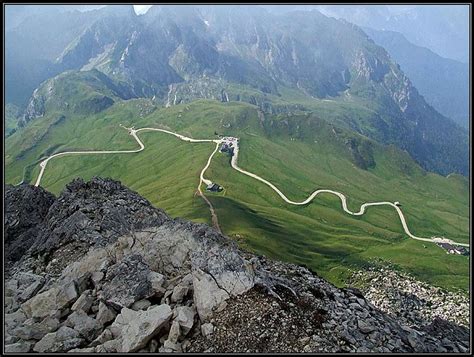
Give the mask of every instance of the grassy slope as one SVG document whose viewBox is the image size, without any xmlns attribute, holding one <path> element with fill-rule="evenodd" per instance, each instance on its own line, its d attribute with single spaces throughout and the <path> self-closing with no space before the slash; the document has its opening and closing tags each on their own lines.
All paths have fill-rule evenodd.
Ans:
<svg viewBox="0 0 474 357">
<path fill-rule="evenodd" d="M 315 128 L 303 128 L 303 134 L 289 140 L 289 134 L 261 123 L 253 106 L 239 103 L 220 104 L 214 101 L 199 101 L 145 114 L 150 103 L 145 100 L 133 100 L 116 104 L 104 112 L 87 117 L 73 116 L 46 129 L 56 116 L 46 117 L 25 129 L 30 131 L 28 137 L 46 135 L 19 159 L 14 159 L 14 153 L 25 147 L 25 140 L 16 133 L 7 139 L 6 179 L 10 184 L 20 181 L 24 166 L 33 162 L 47 150 L 84 149 L 136 148 L 136 144 L 118 124 L 165 127 L 196 138 L 212 138 L 216 130 L 221 134 L 231 134 L 241 137 L 240 166 L 272 181 L 291 199 L 302 200 L 316 188 L 329 188 L 341 191 L 349 198 L 349 208 L 355 210 L 365 201 L 385 200 L 401 202 L 411 231 L 418 236 L 442 235 L 458 241 L 469 242 L 469 208 L 467 179 L 456 176 L 444 177 L 425 173 L 396 148 L 375 146 L 376 167 L 366 171 L 356 167 L 328 128 L 324 123 Z M 341 284 L 351 268 L 363 266 L 373 257 L 387 259 L 420 278 L 447 288 L 468 288 L 469 272 L 467 257 L 448 255 L 437 246 L 411 240 L 404 235 L 396 212 L 387 208 L 371 208 L 362 218 L 350 217 L 342 212 L 339 200 L 330 195 L 318 196 L 315 202 L 303 207 L 288 206 L 267 186 L 230 168 L 228 156 L 217 154 L 205 177 L 225 186 L 225 192 L 209 195 L 217 210 L 220 224 L 224 232 L 238 239 L 241 244 L 261 254 L 306 265 L 336 283 Z M 49 161 L 42 185 L 56 194 L 73 178 L 79 176 L 87 179 L 94 175 L 108 176 L 120 180 L 172 215 L 210 223 L 208 207 L 194 195 L 200 171 L 213 149 L 211 144 L 188 144 L 162 133 L 140 133 L 147 149 L 139 154 L 69 157 Z M 328 111 L 331 102 L 323 102 L 321 116 Z M 31 173 L 33 180 L 39 171 L 36 164 Z M 285 120 L 274 117 L 265 120 Z"/>
<path fill-rule="evenodd" d="M 5 134 L 8 135 L 13 131 L 15 131 L 18 127 L 18 122 L 20 114 L 20 108 L 14 104 L 10 103 L 6 103 L 5 106 Z"/>
</svg>

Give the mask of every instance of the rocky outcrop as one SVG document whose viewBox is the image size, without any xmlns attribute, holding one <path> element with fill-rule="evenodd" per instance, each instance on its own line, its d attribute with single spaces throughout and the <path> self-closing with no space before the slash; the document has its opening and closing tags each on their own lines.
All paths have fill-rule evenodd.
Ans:
<svg viewBox="0 0 474 357">
<path fill-rule="evenodd" d="M 23 127 L 27 125 L 30 121 L 43 116 L 45 113 L 45 105 L 46 99 L 40 93 L 38 88 L 34 90 L 34 91 L 28 103 L 27 107 L 23 116 L 19 119 L 18 123 L 19 127 Z"/>
<path fill-rule="evenodd" d="M 264 258 L 258 258 L 261 268 L 276 274 L 281 278 L 286 279 L 289 285 L 285 288 L 281 286 L 275 290 L 277 297 L 268 294 L 261 290 L 258 285 L 249 291 L 227 301 L 227 307 L 220 312 L 214 313 L 208 324 L 202 325 L 202 333 L 193 340 L 190 348 L 192 352 L 289 352 L 383 352 L 448 351 L 465 352 L 469 347 L 467 329 L 442 319 L 445 331 L 457 330 L 456 337 L 452 334 L 446 341 L 442 341 L 444 333 L 441 329 L 436 332 L 429 327 L 422 327 L 405 324 L 395 316 L 388 315 L 371 304 L 358 290 L 353 288 L 341 289 L 336 288 L 303 267 L 270 261 Z M 444 344 L 450 345 L 450 349 L 445 349 Z M 432 325 L 442 325 L 434 321 Z"/>
<path fill-rule="evenodd" d="M 150 226 L 156 226 L 161 224 L 169 218 L 163 212 L 152 207 L 148 201 L 133 192 L 126 190 L 118 182 L 96 178 L 87 183 L 79 179 L 70 183 L 50 208 L 46 220 L 46 228 L 41 232 L 32 248 L 32 253 L 48 253 L 62 245 L 74 241 L 79 241 L 94 245 L 106 245 L 122 234 L 129 233 L 135 229 L 140 229 Z"/>
<path fill-rule="evenodd" d="M 319 352 L 437 352 L 469 350 L 469 329 L 436 317 L 428 326 L 410 325 L 374 306 L 356 289 L 338 289 L 304 267 L 269 260 L 240 250 L 234 242 L 208 226 L 170 218 L 116 181 L 94 178 L 90 182 L 74 181 L 52 205 L 40 226 L 39 249 L 28 250 L 11 268 L 5 291 L 5 341 L 7 351 L 36 352 Z M 63 247 L 82 243 L 73 260 L 61 256 L 72 254 Z M 83 225 L 66 225 L 77 212 L 84 214 Z M 64 262 L 51 272 L 50 267 L 54 259 Z M 48 231 L 54 238 L 49 240 Z"/>
<path fill-rule="evenodd" d="M 231 85 L 231 83 L 222 79 L 218 79 L 211 77 L 204 76 L 183 82 L 177 83 L 169 86 L 169 90 L 165 106 L 168 107 L 179 104 L 190 103 L 195 100 L 201 98 L 216 100 L 223 102 L 235 101 L 244 102 L 257 106 L 259 111 L 270 114 L 289 114 L 304 110 L 306 109 L 304 105 L 295 103 L 276 103 L 266 96 L 267 94 L 256 90 L 250 92 Z"/>
<path fill-rule="evenodd" d="M 56 198 L 50 193 L 45 191 L 43 188 L 23 184 L 17 187 L 10 185 L 5 185 L 5 210 L 4 217 L 5 239 L 5 257 L 7 261 L 15 261 L 21 258 L 25 252 L 31 245 L 38 231 L 38 227 L 44 220 L 50 207 Z"/>
<path fill-rule="evenodd" d="M 72 182 L 67 186 L 58 199 L 40 187 L 35 187 L 23 184 L 19 186 L 6 185 L 6 212 L 5 217 L 7 258 L 14 261 L 19 259 L 27 249 L 32 254 L 52 254 L 59 248 L 67 250 L 70 245 L 74 248 L 68 258 L 74 258 L 75 252 L 91 245 L 105 246 L 121 235 L 150 226 L 158 226 L 169 219 L 165 213 L 152 207 L 148 201 L 135 193 L 124 189 L 118 182 L 96 178 L 87 183 L 79 179 Z M 58 272 L 67 265 L 67 261 L 56 261 L 52 262 L 51 270 L 54 269 Z"/>
</svg>

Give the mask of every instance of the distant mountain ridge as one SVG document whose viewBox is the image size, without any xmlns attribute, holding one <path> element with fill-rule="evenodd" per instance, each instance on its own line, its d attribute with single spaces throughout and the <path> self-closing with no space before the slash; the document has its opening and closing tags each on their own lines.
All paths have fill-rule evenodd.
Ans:
<svg viewBox="0 0 474 357">
<path fill-rule="evenodd" d="M 385 48 L 396 62 L 400 64 L 402 69 L 413 82 L 416 87 L 429 103 L 440 113 L 455 120 L 458 124 L 466 128 L 469 128 L 469 65 L 464 63 L 442 57 L 428 49 L 423 47 L 417 46 L 408 41 L 402 34 L 392 31 L 380 31 L 365 27 L 362 29 L 378 44 Z"/>
<path fill-rule="evenodd" d="M 316 11 L 294 11 L 283 16 L 270 14 L 262 8 L 245 6 L 174 6 L 154 5 L 144 16 L 136 16 L 132 6 L 116 6 L 88 12 L 93 19 L 89 18 L 79 34 L 66 45 L 53 64 L 57 71 L 72 70 L 86 71 L 95 69 L 103 73 L 129 92 L 129 97 L 157 97 L 165 104 L 170 105 L 199 98 L 219 98 L 223 100 L 243 100 L 260 106 L 258 97 L 286 99 L 285 90 L 290 89 L 306 100 L 322 99 L 337 100 L 362 106 L 375 113 L 368 124 L 356 130 L 383 143 L 393 143 L 409 152 L 425 169 L 443 174 L 456 172 L 468 175 L 468 133 L 429 106 L 397 64 L 358 27 L 348 22 L 327 17 Z M 33 108 L 42 97 L 34 96 L 28 106 Z M 248 96 L 242 95 L 242 87 L 256 94 Z M 342 117 L 341 121 L 351 125 L 352 117 Z"/>
<path fill-rule="evenodd" d="M 376 29 L 394 31 L 401 33 L 411 42 L 416 45 L 429 48 L 439 55 L 465 63 L 469 63 L 469 42 L 470 38 L 469 23 L 469 4 L 422 4 L 404 5 L 395 4 L 391 5 L 370 5 L 366 6 L 354 5 L 313 5 L 325 15 L 345 19 L 360 26 L 370 27 Z"/>
</svg>

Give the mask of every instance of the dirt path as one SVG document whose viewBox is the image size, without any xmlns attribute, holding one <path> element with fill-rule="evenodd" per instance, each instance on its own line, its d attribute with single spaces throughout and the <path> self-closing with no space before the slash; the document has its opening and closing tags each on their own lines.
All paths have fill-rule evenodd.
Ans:
<svg viewBox="0 0 474 357">
<path fill-rule="evenodd" d="M 212 182 L 211 181 L 204 178 L 204 174 L 205 172 L 208 168 L 211 162 L 213 157 L 219 148 L 219 143 L 216 143 L 216 147 L 209 157 L 206 165 L 202 170 L 200 174 L 200 181 L 197 189 L 200 196 L 205 200 L 208 205 L 210 209 L 212 221 L 213 226 L 221 233 L 222 233 L 218 222 L 218 218 L 213 206 L 209 199 L 205 196 L 201 189 L 201 187 L 203 183 L 207 185 L 211 184 Z"/>
</svg>

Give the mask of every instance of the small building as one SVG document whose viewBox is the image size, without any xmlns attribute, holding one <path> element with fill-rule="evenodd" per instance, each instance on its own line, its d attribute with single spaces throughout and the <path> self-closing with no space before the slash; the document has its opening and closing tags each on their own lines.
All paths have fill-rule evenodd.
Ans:
<svg viewBox="0 0 474 357">
<path fill-rule="evenodd" d="M 220 150 L 223 153 L 228 153 L 232 156 L 233 156 L 234 150 L 234 146 L 233 148 L 232 144 L 223 143 Z"/>
<path fill-rule="evenodd" d="M 206 189 L 207 191 L 216 192 L 220 192 L 224 189 L 221 186 L 215 183 L 210 183 L 212 184 L 207 185 Z"/>
<path fill-rule="evenodd" d="M 221 152 L 227 152 L 229 147 L 227 143 L 223 143 L 220 149 Z"/>
<path fill-rule="evenodd" d="M 464 247 L 460 246 L 453 245 L 448 243 L 438 243 L 438 247 L 439 246 L 447 251 L 447 255 L 448 254 L 469 255 L 469 250 Z"/>
</svg>

